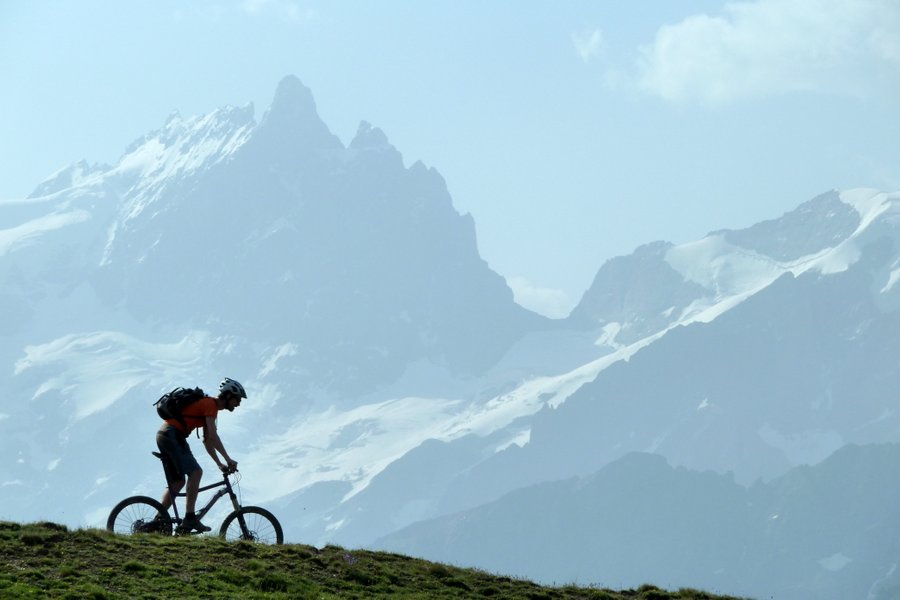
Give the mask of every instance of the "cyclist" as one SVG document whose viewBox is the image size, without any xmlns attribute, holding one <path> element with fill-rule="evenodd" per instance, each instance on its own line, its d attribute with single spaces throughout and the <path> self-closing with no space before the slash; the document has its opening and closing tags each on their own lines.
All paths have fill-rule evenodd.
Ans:
<svg viewBox="0 0 900 600">
<path fill-rule="evenodd" d="M 232 411 L 247 397 L 243 386 L 235 380 L 226 377 L 219 385 L 218 397 L 205 397 L 185 407 L 182 412 L 184 425 L 175 419 L 166 420 L 156 435 L 157 446 L 165 458 L 164 465 L 168 486 L 162 496 L 161 503 L 167 510 L 173 502 L 172 493 L 177 494 L 184 486 L 187 478 L 185 517 L 180 528 L 183 533 L 211 531 L 195 516 L 195 505 L 203 472 L 187 443 L 187 437 L 196 429 L 203 428 L 203 443 L 208 453 L 220 469 L 234 471 L 238 464 L 227 453 L 217 431 L 216 420 L 218 412 L 223 409 Z"/>
</svg>

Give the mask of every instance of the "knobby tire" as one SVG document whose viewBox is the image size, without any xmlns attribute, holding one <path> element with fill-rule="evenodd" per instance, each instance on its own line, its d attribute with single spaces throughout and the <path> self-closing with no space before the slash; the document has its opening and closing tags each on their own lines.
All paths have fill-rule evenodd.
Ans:
<svg viewBox="0 0 900 600">
<path fill-rule="evenodd" d="M 270 544 L 283 544 L 283 533 L 281 525 L 271 512 L 265 509 L 254 506 L 245 506 L 229 514 L 222 524 L 219 535 L 229 541 L 237 541 L 242 540 Z M 246 525 L 248 532 L 244 533 L 241 527 L 241 516 Z"/>
</svg>

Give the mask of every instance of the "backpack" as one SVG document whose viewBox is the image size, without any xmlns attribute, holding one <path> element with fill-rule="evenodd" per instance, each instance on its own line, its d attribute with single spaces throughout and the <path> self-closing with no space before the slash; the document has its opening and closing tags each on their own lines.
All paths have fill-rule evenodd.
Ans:
<svg viewBox="0 0 900 600">
<path fill-rule="evenodd" d="M 182 412 L 186 407 L 207 396 L 201 388 L 186 388 L 178 387 L 160 397 L 154 404 L 156 407 L 158 415 L 164 420 L 175 419 L 187 429 Z"/>
</svg>

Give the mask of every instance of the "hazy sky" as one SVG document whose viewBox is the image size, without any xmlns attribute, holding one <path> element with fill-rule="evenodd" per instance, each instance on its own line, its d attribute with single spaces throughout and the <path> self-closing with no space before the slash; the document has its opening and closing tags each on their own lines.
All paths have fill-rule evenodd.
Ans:
<svg viewBox="0 0 900 600">
<path fill-rule="evenodd" d="M 511 282 L 524 303 L 558 315 L 578 300 L 603 262 L 653 240 L 690 241 L 716 229 L 742 227 L 776 216 L 831 188 L 873 187 L 892 192 L 900 188 L 900 1 L 795 0 L 644 2 L 491 0 L 401 1 L 205 0 L 101 1 L 0 0 L 0 199 L 23 197 L 58 168 L 78 160 L 114 163 L 132 140 L 160 127 L 174 110 L 186 116 L 253 102 L 260 119 L 282 77 L 294 73 L 312 90 L 324 122 L 347 144 L 363 119 L 382 129 L 410 165 L 418 159 L 442 172 L 458 211 L 474 215 L 482 257 Z"/>
</svg>

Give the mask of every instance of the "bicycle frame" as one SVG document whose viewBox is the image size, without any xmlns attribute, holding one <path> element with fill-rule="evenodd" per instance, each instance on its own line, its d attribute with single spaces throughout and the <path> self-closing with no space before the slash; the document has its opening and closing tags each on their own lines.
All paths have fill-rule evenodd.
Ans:
<svg viewBox="0 0 900 600">
<path fill-rule="evenodd" d="M 200 487 L 197 494 L 219 487 L 225 487 L 216 492 L 202 508 L 198 509 L 195 513 L 198 519 L 201 519 L 209 512 L 219 499 L 226 495 L 230 496 L 234 510 L 239 510 L 241 506 L 230 482 L 228 473 L 222 472 L 223 480 L 219 482 L 205 486 Z M 175 499 L 179 497 L 186 497 L 186 492 L 182 492 L 174 493 L 171 485 L 167 485 L 172 500 L 172 508 L 174 515 L 173 521 L 178 525 L 182 522 Z"/>
<path fill-rule="evenodd" d="M 230 496 L 234 510 L 239 510 L 241 506 L 234 491 L 229 478 L 230 473 L 222 471 L 223 480 L 219 482 L 198 488 L 198 494 L 215 488 L 224 486 L 224 489 L 220 490 L 213 495 L 204 507 L 198 510 L 195 509 L 195 513 L 198 519 L 202 519 L 211 509 L 219 499 L 226 495 Z M 172 502 L 171 507 L 174 514 L 173 522 L 179 526 L 183 521 L 179 514 L 176 499 L 179 497 L 186 497 L 186 492 L 175 492 L 167 479 L 167 486 Z M 169 458 L 158 452 L 152 452 L 165 466 L 165 462 Z M 242 516 L 239 520 L 242 529 L 245 525 Z"/>
</svg>

